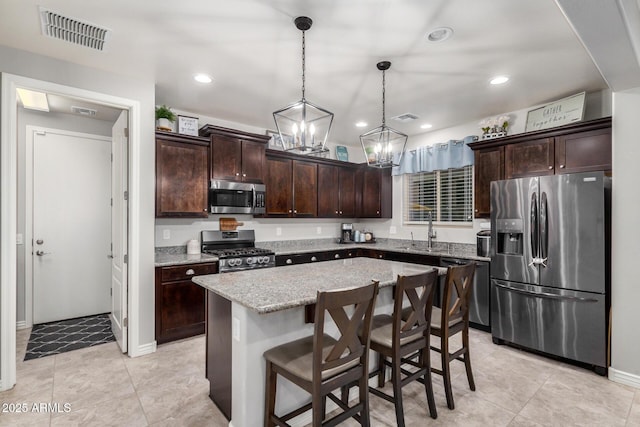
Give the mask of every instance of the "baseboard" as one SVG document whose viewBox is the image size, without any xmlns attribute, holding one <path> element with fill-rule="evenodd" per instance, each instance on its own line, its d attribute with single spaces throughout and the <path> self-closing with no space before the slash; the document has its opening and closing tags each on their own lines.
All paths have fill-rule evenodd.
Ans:
<svg viewBox="0 0 640 427">
<path fill-rule="evenodd" d="M 17 321 L 16 324 L 16 330 L 28 329 L 27 322 L 25 321 Z"/>
<path fill-rule="evenodd" d="M 609 366 L 608 373 L 608 378 L 612 381 L 630 386 L 636 388 L 640 389 L 640 375 L 631 374 L 623 371 L 617 370 Z"/>
<path fill-rule="evenodd" d="M 128 352 L 131 357 L 137 357 L 142 356 L 156 352 L 157 348 L 157 343 L 158 342 L 154 341 L 153 342 L 145 344 L 139 345 L 137 349 L 138 350 L 132 353 L 136 355 L 135 356 L 131 356 L 132 352 Z"/>
</svg>

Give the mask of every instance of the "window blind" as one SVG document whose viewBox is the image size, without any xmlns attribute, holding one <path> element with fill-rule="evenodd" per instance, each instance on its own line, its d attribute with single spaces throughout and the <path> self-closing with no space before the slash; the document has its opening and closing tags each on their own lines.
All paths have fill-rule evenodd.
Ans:
<svg viewBox="0 0 640 427">
<path fill-rule="evenodd" d="M 427 222 L 431 211 L 433 220 L 441 222 L 471 222 L 473 218 L 472 181 L 472 165 L 461 168 L 418 173 L 405 175 L 404 221 L 409 222 Z"/>
</svg>

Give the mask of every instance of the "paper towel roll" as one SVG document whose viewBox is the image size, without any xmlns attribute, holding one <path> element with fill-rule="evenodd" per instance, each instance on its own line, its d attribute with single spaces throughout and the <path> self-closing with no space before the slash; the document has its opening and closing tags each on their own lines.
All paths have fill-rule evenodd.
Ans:
<svg viewBox="0 0 640 427">
<path fill-rule="evenodd" d="M 200 246 L 198 240 L 192 239 L 187 242 L 187 254 L 192 255 L 200 254 Z"/>
</svg>

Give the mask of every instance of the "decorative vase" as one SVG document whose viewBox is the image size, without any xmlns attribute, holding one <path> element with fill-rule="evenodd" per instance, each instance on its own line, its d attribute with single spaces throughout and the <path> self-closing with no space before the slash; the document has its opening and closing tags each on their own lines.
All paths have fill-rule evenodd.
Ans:
<svg viewBox="0 0 640 427">
<path fill-rule="evenodd" d="M 159 130 L 168 131 L 170 132 L 173 131 L 172 122 L 165 118 L 161 118 L 157 120 L 156 128 Z"/>
</svg>

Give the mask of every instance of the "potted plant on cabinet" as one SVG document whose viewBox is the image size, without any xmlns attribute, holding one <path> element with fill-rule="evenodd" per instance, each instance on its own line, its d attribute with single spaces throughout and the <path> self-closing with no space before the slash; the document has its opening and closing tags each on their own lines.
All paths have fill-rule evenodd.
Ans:
<svg viewBox="0 0 640 427">
<path fill-rule="evenodd" d="M 173 130 L 172 124 L 176 119 L 176 115 L 172 112 L 170 108 L 165 105 L 159 106 L 161 107 L 156 107 L 155 111 L 156 121 L 156 127 L 158 130 L 171 131 Z"/>
</svg>

